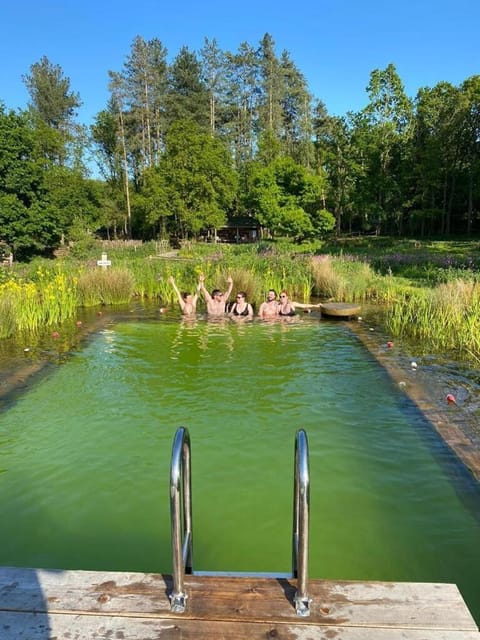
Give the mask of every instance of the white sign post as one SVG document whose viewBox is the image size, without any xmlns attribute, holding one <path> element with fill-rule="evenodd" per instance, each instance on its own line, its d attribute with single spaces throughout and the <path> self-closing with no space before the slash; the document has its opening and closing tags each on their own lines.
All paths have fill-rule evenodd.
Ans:
<svg viewBox="0 0 480 640">
<path fill-rule="evenodd" d="M 105 270 L 107 269 L 107 267 L 111 266 L 111 261 L 107 259 L 107 255 L 106 253 L 102 253 L 101 258 L 102 259 L 97 261 L 97 265 L 101 267 Z"/>
</svg>

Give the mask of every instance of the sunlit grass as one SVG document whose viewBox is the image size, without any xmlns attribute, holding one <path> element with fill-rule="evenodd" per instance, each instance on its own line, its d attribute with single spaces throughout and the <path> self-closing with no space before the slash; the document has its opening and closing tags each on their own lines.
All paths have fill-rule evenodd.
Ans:
<svg viewBox="0 0 480 640">
<path fill-rule="evenodd" d="M 423 348 L 442 352 L 455 351 L 462 359 L 480 361 L 480 288 L 476 281 L 458 280 L 441 285 L 431 290 L 419 290 L 404 297 L 389 307 L 386 317 L 386 326 L 392 335 L 408 338 L 422 344 Z"/>
<path fill-rule="evenodd" d="M 88 307 L 103 304 L 103 305 L 122 304 L 127 303 L 132 299 L 134 291 L 134 278 L 129 270 L 122 268 L 113 268 L 108 270 L 99 269 L 89 270 L 79 275 L 77 283 L 78 299 L 81 306 Z"/>
</svg>

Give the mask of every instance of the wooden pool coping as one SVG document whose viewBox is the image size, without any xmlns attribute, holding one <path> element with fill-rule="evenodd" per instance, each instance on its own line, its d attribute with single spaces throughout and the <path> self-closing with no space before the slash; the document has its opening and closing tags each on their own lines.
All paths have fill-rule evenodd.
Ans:
<svg viewBox="0 0 480 640">
<path fill-rule="evenodd" d="M 368 582 L 313 580 L 309 582 L 309 594 L 312 598 L 310 618 L 298 618 L 294 606 L 295 580 L 279 578 L 212 576 L 186 576 L 187 610 L 182 614 L 171 613 L 168 595 L 172 585 L 170 575 L 146 573 L 57 570 L 0 567 L 0 637 L 4 640 L 28 639 L 123 640 L 193 639 L 224 640 L 276 638 L 282 640 L 340 639 L 345 640 L 480 640 L 480 633 L 457 587 L 452 584 Z"/>
</svg>

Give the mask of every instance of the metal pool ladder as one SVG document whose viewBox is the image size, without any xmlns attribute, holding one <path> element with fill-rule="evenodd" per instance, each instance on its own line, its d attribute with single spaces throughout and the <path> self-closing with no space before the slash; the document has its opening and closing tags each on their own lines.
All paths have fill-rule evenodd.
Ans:
<svg viewBox="0 0 480 640">
<path fill-rule="evenodd" d="M 187 596 L 184 584 L 185 574 L 193 574 L 192 553 L 193 549 L 192 522 L 191 459 L 190 435 L 187 428 L 181 426 L 176 432 L 173 443 L 170 472 L 170 496 L 171 530 L 173 565 L 173 589 L 170 595 L 171 611 L 179 613 L 185 612 Z M 270 577 L 288 577 L 297 579 L 297 589 L 294 600 L 297 616 L 309 617 L 311 599 L 308 595 L 309 510 L 309 457 L 307 436 L 304 430 L 300 429 L 296 432 L 295 441 L 294 468 L 294 495 L 292 545 L 292 573 L 286 576 L 274 574 Z"/>
</svg>

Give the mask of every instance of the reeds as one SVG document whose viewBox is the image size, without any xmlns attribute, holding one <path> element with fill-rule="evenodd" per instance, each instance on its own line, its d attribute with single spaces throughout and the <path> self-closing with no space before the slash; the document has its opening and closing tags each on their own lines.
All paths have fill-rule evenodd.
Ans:
<svg viewBox="0 0 480 640">
<path fill-rule="evenodd" d="M 0 285 L 0 337 L 7 337 L 16 333 L 23 333 L 34 332 L 44 326 L 58 325 L 73 316 L 78 305 L 74 283 L 69 282 L 65 274 L 59 273 L 52 274 L 42 273 L 38 275 L 39 282 L 26 282 L 22 280 L 11 279 Z"/>
<path fill-rule="evenodd" d="M 77 284 L 78 299 L 80 305 L 86 307 L 100 305 L 122 304 L 127 303 L 132 299 L 135 286 L 133 274 L 128 269 L 122 268 L 111 268 L 107 270 L 96 268 L 84 272 L 78 277 Z"/>
<path fill-rule="evenodd" d="M 475 280 L 468 281 L 459 279 L 439 286 L 431 290 L 422 289 L 409 294 L 390 307 L 386 315 L 386 326 L 392 335 L 404 337 L 419 343 L 426 350 L 450 352 L 454 351 L 464 359 L 480 362 L 480 288 Z"/>
<path fill-rule="evenodd" d="M 460 357 L 480 362 L 480 295 L 478 283 L 473 276 L 444 283 L 432 289 L 393 275 L 390 269 L 385 276 L 375 271 L 367 260 L 351 255 L 316 255 L 274 245 L 251 246 L 197 245 L 193 243 L 174 259 L 159 259 L 151 254 L 155 248 L 109 251 L 113 266 L 104 270 L 96 267 L 96 260 L 84 261 L 69 259 L 53 263 L 39 260 L 1 273 L 0 288 L 0 339 L 22 332 L 34 332 L 42 326 L 55 326 L 74 316 L 79 306 L 126 304 L 134 298 L 157 300 L 164 304 L 176 304 L 176 296 L 169 282 L 169 276 L 173 275 L 180 290 L 194 292 L 200 273 L 204 274 L 207 289 L 219 288 L 225 291 L 228 276 L 232 275 L 235 291 L 245 290 L 249 301 L 257 308 L 265 298 L 268 289 L 287 290 L 292 299 L 307 302 L 311 295 L 340 302 L 366 302 L 383 305 L 386 328 L 393 336 L 402 336 L 432 351 L 454 350 Z"/>
</svg>

